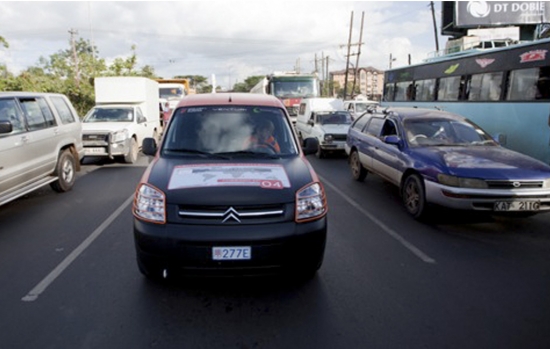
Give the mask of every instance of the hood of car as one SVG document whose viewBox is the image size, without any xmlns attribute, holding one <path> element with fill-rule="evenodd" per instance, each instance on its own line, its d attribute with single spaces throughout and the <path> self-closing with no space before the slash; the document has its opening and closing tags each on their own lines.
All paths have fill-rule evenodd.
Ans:
<svg viewBox="0 0 550 349">
<path fill-rule="evenodd" d="M 427 147 L 416 150 L 419 156 L 425 159 L 426 163 L 430 164 L 451 175 L 469 177 L 502 179 L 525 178 L 537 178 L 546 177 L 550 178 L 550 166 L 527 156 L 507 149 L 499 146 L 467 146 L 463 147 Z"/>
<path fill-rule="evenodd" d="M 350 125 L 346 124 L 336 124 L 334 125 L 324 125 L 323 124 L 322 129 L 325 134 L 347 134 L 349 129 Z"/>
<path fill-rule="evenodd" d="M 252 203 L 260 205 L 289 203 L 295 201 L 295 192 L 313 181 L 310 166 L 304 158 L 297 156 L 289 159 L 268 160 L 258 159 L 240 159 L 233 161 L 210 159 L 190 160 L 182 160 L 175 158 L 158 158 L 151 164 L 147 182 L 165 193 L 167 204 L 186 205 L 248 205 Z"/>
<path fill-rule="evenodd" d="M 82 128 L 84 134 L 91 131 L 97 132 L 98 131 L 106 131 L 115 132 L 132 126 L 132 122 L 82 122 Z"/>
</svg>

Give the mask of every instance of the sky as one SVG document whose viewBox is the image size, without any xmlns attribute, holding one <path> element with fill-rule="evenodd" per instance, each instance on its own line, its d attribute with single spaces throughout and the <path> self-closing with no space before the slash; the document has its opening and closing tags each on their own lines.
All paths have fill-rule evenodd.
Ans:
<svg viewBox="0 0 550 349">
<path fill-rule="evenodd" d="M 9 44 L 8 49 L 0 47 L 0 64 L 6 65 L 9 71 L 16 74 L 29 67 L 38 65 L 39 59 L 70 48 L 71 31 L 76 31 L 76 37 L 88 40 L 96 46 L 100 57 L 111 63 L 116 58 L 129 57 L 135 44 L 139 67 L 152 66 L 159 77 L 170 78 L 179 75 L 202 75 L 223 88 L 231 88 L 234 84 L 254 75 L 263 75 L 276 71 L 299 70 L 307 74 L 321 67 L 322 58 L 331 72 L 345 69 L 351 28 L 350 67 L 355 66 L 359 56 L 359 67 L 373 67 L 380 70 L 388 70 L 391 56 L 393 68 L 407 64 L 420 62 L 437 49 L 430 1 L 360 1 L 356 2 L 334 1 L 204 1 L 142 1 L 138 2 L 124 1 L 0 1 L 0 34 Z M 441 2 L 434 2 L 439 47 L 443 48 L 448 37 L 440 37 Z"/>
</svg>

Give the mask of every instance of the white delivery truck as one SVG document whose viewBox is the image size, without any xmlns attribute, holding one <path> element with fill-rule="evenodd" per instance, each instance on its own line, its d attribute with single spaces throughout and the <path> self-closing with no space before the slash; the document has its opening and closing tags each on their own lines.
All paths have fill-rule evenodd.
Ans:
<svg viewBox="0 0 550 349">
<path fill-rule="evenodd" d="M 99 77 L 94 80 L 96 105 L 87 113 L 82 122 L 83 130 L 83 143 L 85 151 L 85 156 L 119 158 L 127 163 L 134 163 L 137 159 L 142 140 L 147 137 L 158 139 L 161 132 L 159 117 L 159 97 L 158 82 L 142 77 Z"/>
<path fill-rule="evenodd" d="M 350 113 L 344 109 L 342 100 L 334 98 L 307 98 L 302 100 L 298 112 L 296 125 L 295 126 L 300 140 L 306 139 L 312 137 L 318 138 L 319 146 L 317 153 L 317 157 L 322 158 L 328 153 L 344 153 L 347 134 L 352 121 Z"/>
</svg>

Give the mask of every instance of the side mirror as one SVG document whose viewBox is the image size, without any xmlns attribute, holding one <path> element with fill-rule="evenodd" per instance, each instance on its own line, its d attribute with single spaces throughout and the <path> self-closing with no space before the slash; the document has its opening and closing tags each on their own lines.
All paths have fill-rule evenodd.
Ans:
<svg viewBox="0 0 550 349">
<path fill-rule="evenodd" d="M 154 156 L 156 155 L 157 150 L 157 146 L 156 142 L 154 138 L 150 137 L 151 138 L 144 138 L 142 144 L 142 151 L 145 155 Z"/>
<path fill-rule="evenodd" d="M 305 155 L 315 154 L 318 150 L 319 146 L 319 142 L 317 138 L 311 137 L 312 138 L 307 138 L 304 140 L 304 144 L 302 148 L 303 151 Z"/>
<path fill-rule="evenodd" d="M 383 140 L 386 144 L 395 145 L 397 145 L 399 148 L 401 145 L 401 138 L 396 135 L 388 135 L 390 136 L 385 136 Z"/>
<path fill-rule="evenodd" d="M 11 133 L 13 130 L 13 126 L 11 122 L 9 121 L 0 121 L 0 134 L 4 134 Z"/>
</svg>

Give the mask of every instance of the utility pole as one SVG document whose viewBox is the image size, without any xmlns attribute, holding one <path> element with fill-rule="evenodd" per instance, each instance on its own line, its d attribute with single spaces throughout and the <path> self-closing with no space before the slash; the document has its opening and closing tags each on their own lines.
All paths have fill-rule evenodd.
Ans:
<svg viewBox="0 0 550 349">
<path fill-rule="evenodd" d="M 353 83 L 352 88 L 352 96 L 355 90 L 356 82 L 359 66 L 359 60 L 361 52 L 362 37 L 363 33 L 364 15 L 364 10 L 362 13 L 361 25 L 360 36 L 358 45 L 358 49 L 356 62 L 355 66 Z"/>
<path fill-rule="evenodd" d="M 79 65 L 77 53 L 76 49 L 76 45 L 74 35 L 78 34 L 78 30 L 70 29 L 69 32 L 71 35 L 71 45 L 73 53 L 74 75 L 75 73 L 75 84 L 77 88 L 79 88 L 80 76 Z"/>
<path fill-rule="evenodd" d="M 435 14 L 434 7 L 434 3 L 432 0 L 430 3 L 432 15 L 433 21 L 434 32 L 436 48 L 437 53 L 439 50 L 439 45 L 437 32 L 437 28 Z"/>
<path fill-rule="evenodd" d="M 362 17 L 361 30 L 360 35 L 360 39 L 359 43 L 353 44 L 351 42 L 353 23 L 353 10 L 351 14 L 350 29 L 348 43 L 347 47 L 346 66 L 345 77 L 343 98 L 346 99 L 347 95 L 347 88 L 348 80 L 349 68 L 350 62 L 350 56 L 356 55 L 357 57 L 356 63 L 353 68 L 354 72 L 354 77 L 352 90 L 352 94 L 355 89 L 355 85 L 357 76 L 357 71 L 359 67 L 359 59 L 362 41 L 362 36 L 364 17 L 364 11 Z M 351 46 L 358 46 L 358 52 L 353 54 L 350 53 Z"/>
<path fill-rule="evenodd" d="M 346 65 L 345 78 L 344 85 L 343 100 L 346 100 L 347 90 L 348 77 L 349 65 L 349 61 L 351 45 L 351 40 L 353 24 L 353 10 L 351 13 L 350 27 L 348 43 L 347 48 Z"/>
</svg>

